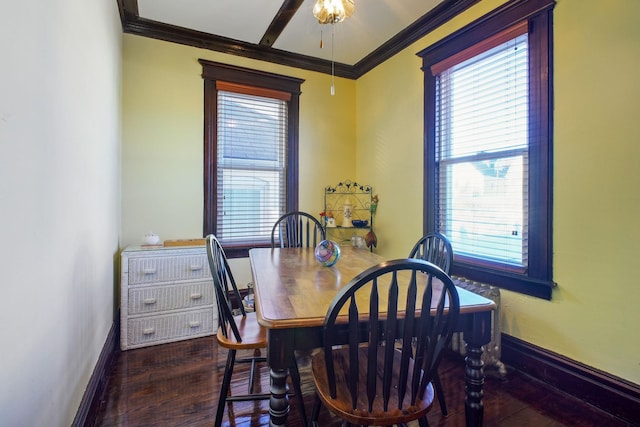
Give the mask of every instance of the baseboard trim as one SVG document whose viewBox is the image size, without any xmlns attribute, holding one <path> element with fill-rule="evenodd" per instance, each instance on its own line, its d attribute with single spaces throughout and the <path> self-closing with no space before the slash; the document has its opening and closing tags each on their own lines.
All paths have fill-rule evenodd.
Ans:
<svg viewBox="0 0 640 427">
<path fill-rule="evenodd" d="M 633 425 L 640 425 L 640 386 L 585 365 L 565 357 L 506 334 L 502 334 L 502 361 L 512 367 L 593 405 Z"/>
<path fill-rule="evenodd" d="M 108 375 L 118 348 L 119 336 L 119 322 L 117 319 L 112 325 L 88 384 L 71 427 L 79 427 L 90 426 L 92 419 L 89 415 L 95 412 L 100 402 L 107 380 Z M 119 315 L 115 317 L 119 320 Z"/>
</svg>

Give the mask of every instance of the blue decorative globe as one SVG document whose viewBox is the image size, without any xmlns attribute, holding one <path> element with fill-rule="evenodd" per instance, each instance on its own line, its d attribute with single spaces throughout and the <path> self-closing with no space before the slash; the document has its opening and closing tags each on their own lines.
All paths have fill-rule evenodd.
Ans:
<svg viewBox="0 0 640 427">
<path fill-rule="evenodd" d="M 329 267 L 333 266 L 339 259 L 341 254 L 340 250 L 340 246 L 336 242 L 329 240 L 322 240 L 315 248 L 315 256 L 318 261 L 324 266 Z"/>
</svg>

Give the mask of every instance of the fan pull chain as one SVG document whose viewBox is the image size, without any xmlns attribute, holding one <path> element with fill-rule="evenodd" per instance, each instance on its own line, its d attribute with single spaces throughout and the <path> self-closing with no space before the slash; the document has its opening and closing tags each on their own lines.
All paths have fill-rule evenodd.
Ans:
<svg viewBox="0 0 640 427">
<path fill-rule="evenodd" d="M 331 26 L 332 30 L 331 35 L 332 40 L 331 41 L 331 88 L 330 92 L 333 97 L 335 94 L 335 89 L 334 74 L 335 69 L 334 62 L 334 25 L 332 22 Z"/>
</svg>

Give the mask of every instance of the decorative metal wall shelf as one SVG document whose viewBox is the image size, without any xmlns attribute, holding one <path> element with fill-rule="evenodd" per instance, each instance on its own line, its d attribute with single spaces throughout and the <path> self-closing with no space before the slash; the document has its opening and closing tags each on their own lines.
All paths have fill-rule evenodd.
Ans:
<svg viewBox="0 0 640 427">
<path fill-rule="evenodd" d="M 367 232 L 373 228 L 373 216 L 371 211 L 372 199 L 372 186 L 360 184 L 354 181 L 346 180 L 335 185 L 325 187 L 324 196 L 324 204 L 325 214 L 324 223 L 326 230 L 327 238 L 342 244 L 351 243 L 352 236 L 364 236 Z M 345 205 L 352 205 L 351 212 L 351 216 L 354 226 L 344 227 L 345 217 L 344 219 Z M 335 227 L 329 226 L 327 218 L 331 213 L 335 219 Z"/>
</svg>

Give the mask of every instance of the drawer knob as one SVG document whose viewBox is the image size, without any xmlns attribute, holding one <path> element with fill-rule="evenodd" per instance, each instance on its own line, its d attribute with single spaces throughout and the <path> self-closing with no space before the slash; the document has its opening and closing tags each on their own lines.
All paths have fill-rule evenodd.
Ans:
<svg viewBox="0 0 640 427">
<path fill-rule="evenodd" d="M 197 300 L 202 298 L 202 294 L 200 293 L 192 293 L 190 296 L 191 299 L 193 300 Z"/>
<path fill-rule="evenodd" d="M 157 273 L 156 272 L 156 268 L 145 268 L 147 269 L 143 269 L 143 274 L 148 275 Z"/>
<path fill-rule="evenodd" d="M 143 335 L 151 335 L 155 333 L 155 329 L 153 328 L 145 328 L 143 331 Z"/>
<path fill-rule="evenodd" d="M 198 271 L 202 269 L 202 265 L 190 265 L 190 270 L 193 271 Z"/>
<path fill-rule="evenodd" d="M 190 328 L 195 328 L 200 326 L 201 324 L 201 322 L 199 321 L 190 321 L 188 324 Z"/>
<path fill-rule="evenodd" d="M 156 298 L 146 298 L 148 299 L 144 299 L 143 303 L 146 305 L 151 305 L 156 303 L 157 302 Z"/>
</svg>

